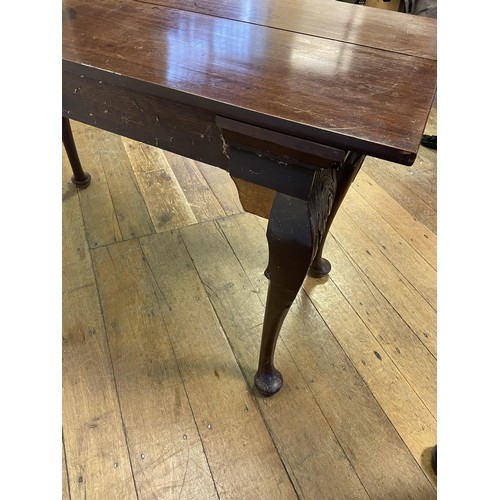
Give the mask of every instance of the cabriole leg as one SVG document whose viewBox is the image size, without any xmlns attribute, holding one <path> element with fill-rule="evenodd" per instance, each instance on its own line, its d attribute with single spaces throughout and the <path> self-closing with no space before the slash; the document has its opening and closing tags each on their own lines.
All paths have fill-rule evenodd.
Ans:
<svg viewBox="0 0 500 500">
<path fill-rule="evenodd" d="M 314 278 L 320 278 L 325 276 L 331 271 L 331 265 L 329 261 L 322 256 L 324 245 L 330 228 L 337 212 L 351 184 L 354 180 L 361 167 L 364 160 L 365 156 L 358 153 L 349 152 L 343 164 L 340 168 L 338 174 L 338 180 L 336 194 L 331 211 L 326 224 L 326 229 L 319 244 L 318 249 L 311 265 L 308 271 L 308 275 Z"/>
<path fill-rule="evenodd" d="M 258 368 L 255 378 L 255 385 L 264 396 L 274 395 L 282 386 L 283 382 L 282 374 L 274 367 L 274 354 L 277 340 L 284 320 L 302 284 L 322 236 L 335 195 L 335 170 L 326 169 L 315 174 L 309 200 L 298 199 L 281 193 L 277 193 L 271 210 L 267 232 L 269 248 L 269 263 L 265 274 L 270 280 L 267 298 Z"/>
<path fill-rule="evenodd" d="M 70 162 L 71 167 L 73 172 L 72 181 L 78 188 L 82 189 L 87 187 L 91 181 L 91 175 L 83 171 L 79 158 L 68 118 L 62 116 L 62 137 L 64 146 Z"/>
</svg>

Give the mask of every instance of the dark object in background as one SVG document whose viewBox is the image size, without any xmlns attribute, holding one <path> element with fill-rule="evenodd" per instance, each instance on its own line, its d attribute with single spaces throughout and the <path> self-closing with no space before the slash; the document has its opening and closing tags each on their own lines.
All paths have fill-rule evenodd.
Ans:
<svg viewBox="0 0 500 500">
<path fill-rule="evenodd" d="M 434 472 L 437 476 L 437 445 L 435 445 L 432 450 L 431 453 L 431 464 Z"/>
<path fill-rule="evenodd" d="M 399 5 L 398 11 L 407 13 L 426 17 L 437 18 L 437 0 L 400 0 L 398 5 Z M 358 4 L 365 5 L 367 0 L 338 0 L 348 3 Z M 368 4 L 371 6 L 379 6 L 377 5 L 373 5 L 374 1 Z M 386 3 L 391 2 L 391 0 L 382 0 Z"/>
<path fill-rule="evenodd" d="M 424 16 L 433 18 L 437 18 L 437 0 L 417 0 L 413 2 L 409 2 L 405 1 L 405 3 L 410 3 L 414 4 L 411 12 L 416 15 Z"/>
<path fill-rule="evenodd" d="M 431 149 L 437 150 L 437 135 L 424 135 L 422 136 L 421 145 Z"/>
</svg>

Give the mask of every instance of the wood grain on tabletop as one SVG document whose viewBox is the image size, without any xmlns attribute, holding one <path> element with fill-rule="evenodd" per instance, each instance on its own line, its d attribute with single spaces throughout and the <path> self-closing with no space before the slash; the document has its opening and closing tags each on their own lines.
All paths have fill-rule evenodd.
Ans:
<svg viewBox="0 0 500 500">
<path fill-rule="evenodd" d="M 259 0 L 249 4 L 244 0 L 201 0 L 194 2 L 187 2 L 183 0 L 151 0 L 153 4 L 249 23 L 335 40 L 432 59 L 436 58 L 437 49 L 435 41 L 435 22 L 425 17 L 410 16 L 401 14 L 396 18 L 382 11 L 356 7 L 353 11 L 352 6 L 341 2 L 326 0 L 289 0 L 285 2 L 272 2 L 265 0 Z M 394 38 L 398 39 L 398 45 L 394 47 Z"/>
<path fill-rule="evenodd" d="M 436 80 L 435 59 L 407 55 L 404 50 L 392 51 L 367 46 L 357 41 L 347 42 L 220 18 L 216 14 L 206 15 L 133 1 L 119 3 L 109 0 L 96 4 L 81 0 L 66 0 L 63 6 L 74 14 L 63 16 L 63 57 L 67 68 L 89 74 L 100 80 L 128 81 L 127 85 L 193 102 L 216 113 L 293 133 L 325 143 L 355 149 L 403 163 L 411 163 L 418 149 L 434 94 Z M 360 25 L 354 32 L 364 33 L 367 15 L 362 9 L 345 5 Z M 393 46 L 399 30 L 388 26 L 385 40 Z M 382 22 L 386 16 L 396 16 L 403 24 L 410 22 L 400 13 L 380 12 Z M 432 34 L 435 25 L 431 23 L 427 26 Z M 388 18 L 392 25 L 397 26 L 393 18 Z M 417 43 L 421 36 L 411 37 Z M 82 64 L 77 69 L 71 62 Z"/>
</svg>

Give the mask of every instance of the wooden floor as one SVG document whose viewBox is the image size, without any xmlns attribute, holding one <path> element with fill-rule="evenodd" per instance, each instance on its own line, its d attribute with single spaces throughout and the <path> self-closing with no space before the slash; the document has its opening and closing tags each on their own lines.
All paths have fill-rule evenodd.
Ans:
<svg viewBox="0 0 500 500">
<path fill-rule="evenodd" d="M 436 442 L 436 152 L 422 147 L 413 167 L 405 167 L 368 158 L 334 222 L 325 252 L 333 267 L 330 278 L 307 279 L 286 320 L 277 346 L 276 363 L 285 378 L 283 390 L 267 400 L 254 391 L 253 376 L 256 368 L 267 285 L 263 272 L 267 262 L 266 221 L 242 211 L 234 185 L 226 172 L 74 122 L 73 130 L 83 167 L 92 174 L 92 186 L 79 192 L 71 183 L 69 162 L 63 150 L 63 441 L 62 452 L 63 498 L 68 499 L 310 499 L 427 499 L 436 497 L 436 479 L 430 467 L 430 449 Z M 428 122 L 427 133 L 436 133 L 435 109 Z"/>
</svg>

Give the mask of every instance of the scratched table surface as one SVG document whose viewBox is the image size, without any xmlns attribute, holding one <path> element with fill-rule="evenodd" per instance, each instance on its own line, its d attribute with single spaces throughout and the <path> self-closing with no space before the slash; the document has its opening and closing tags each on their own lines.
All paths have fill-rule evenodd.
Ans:
<svg viewBox="0 0 500 500">
<path fill-rule="evenodd" d="M 262 324 L 262 340 L 255 386 L 267 397 L 282 387 L 273 362 L 275 343 L 289 306 L 328 234 L 329 225 L 366 155 L 410 165 L 415 159 L 436 91 L 436 20 L 329 0 L 63 0 L 62 56 L 63 123 L 84 122 L 75 127 L 84 167 L 95 181 L 77 196 L 66 196 L 67 216 L 78 229 L 66 234 L 67 278 L 76 284 L 66 296 L 64 415 L 64 458 L 72 497 L 135 498 L 183 496 L 191 498 L 435 498 L 435 488 L 420 463 L 423 451 L 435 443 L 434 351 L 429 352 L 427 331 L 434 332 L 434 309 L 392 264 L 376 269 L 385 293 L 375 290 L 361 266 L 339 243 L 334 271 L 348 263 L 339 288 L 333 281 L 313 282 L 328 301 L 309 303 L 303 294 L 300 313 L 290 312 L 296 339 L 277 351 L 287 384 L 271 400 L 258 398 L 248 388 L 258 353 L 256 334 Z M 103 225 L 105 218 L 100 192 L 108 190 L 103 168 L 109 168 L 117 199 L 129 201 L 125 214 L 148 212 L 135 205 L 137 188 L 115 150 L 101 159 L 99 151 L 112 147 L 112 134 L 93 134 L 98 128 L 228 170 L 241 196 L 246 181 L 254 200 L 274 189 L 267 233 L 269 248 L 268 296 L 262 323 L 263 301 L 255 293 L 264 265 L 263 230 L 257 219 L 234 219 L 232 237 L 222 224 L 195 224 L 179 232 L 147 232 L 114 240 L 113 225 L 120 219 L 113 207 L 108 244 L 92 243 L 89 255 L 86 227 Z M 376 245 L 341 214 L 340 221 L 360 256 Z M 385 298 L 387 290 L 401 282 L 404 292 L 397 304 L 411 304 L 418 328 Z M 368 314 L 373 310 L 385 338 L 387 329 L 398 343 L 370 337 Z M 399 374 L 389 353 L 396 348 L 406 368 Z M 398 233 L 392 254 L 404 259 L 403 247 Z M 434 267 L 421 286 L 432 295 Z M 351 309 L 344 290 L 362 306 L 363 312 Z M 168 197 L 171 191 L 156 191 L 147 185 L 151 198 Z M 412 277 L 423 268 L 408 257 Z M 80 219 L 80 207 L 90 207 L 92 216 Z M 423 390 L 408 386 L 408 372 Z M 210 305 L 212 286 L 220 308 Z M 315 309 L 332 313 L 315 319 Z M 75 175 L 75 154 L 67 154 Z M 386 196 L 382 198 L 385 208 L 395 207 Z M 377 363 L 365 367 L 365 354 Z M 123 138 L 115 137 L 125 157 Z M 235 249 L 246 249 L 240 260 Z"/>
<path fill-rule="evenodd" d="M 223 116 L 341 149 L 352 150 L 410 166 L 415 159 L 436 88 L 436 20 L 328 0 L 152 0 L 145 2 L 134 0 L 63 0 L 63 71 L 93 78 L 102 83 L 123 84 L 151 95 L 176 101 Z M 105 128 L 101 123 L 77 115 L 79 120 Z M 112 131 L 127 135 L 126 130 L 118 128 Z"/>
</svg>

